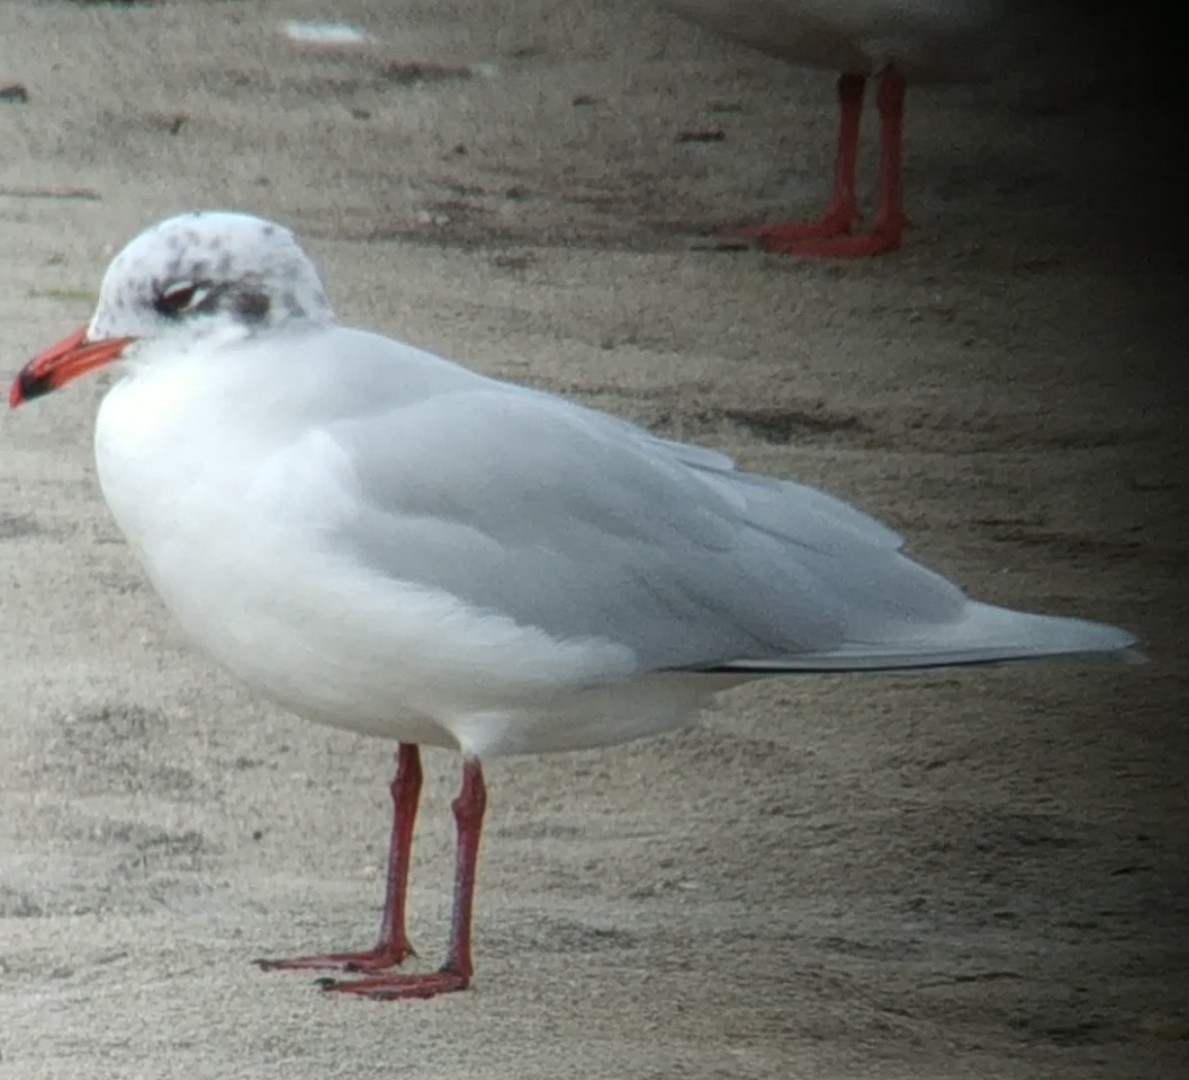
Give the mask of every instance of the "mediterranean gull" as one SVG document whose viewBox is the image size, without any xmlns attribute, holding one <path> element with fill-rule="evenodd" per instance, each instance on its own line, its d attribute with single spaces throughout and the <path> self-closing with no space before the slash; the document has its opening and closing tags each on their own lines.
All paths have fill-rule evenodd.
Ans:
<svg viewBox="0 0 1189 1080">
<path fill-rule="evenodd" d="M 549 394 L 487 378 L 408 344 L 338 324 L 314 267 L 286 228 L 242 214 L 196 211 L 150 227 L 113 259 L 90 324 L 26 364 L 9 392 L 13 408 L 109 364 L 119 373 L 99 408 L 95 437 L 99 481 L 112 513 L 167 607 L 197 644 L 251 687 L 308 720 L 398 741 L 394 818 L 381 939 L 373 950 L 261 962 L 266 968 L 331 968 L 366 977 L 322 981 L 328 990 L 381 998 L 428 997 L 471 984 L 470 929 L 477 854 L 486 796 L 481 762 L 502 755 L 601 747 L 688 726 L 720 690 L 759 678 L 803 673 L 916 669 L 1085 653 L 1131 653 L 1134 637 L 1108 625 L 1006 610 L 970 600 L 959 588 L 904 556 L 897 534 L 836 497 L 796 483 L 742 472 L 721 453 L 660 438 L 630 423 Z M 452 932 L 445 966 L 423 975 L 390 971 L 412 952 L 405 927 L 405 890 L 420 783 L 419 744 L 449 748 L 463 755 Z"/>
</svg>

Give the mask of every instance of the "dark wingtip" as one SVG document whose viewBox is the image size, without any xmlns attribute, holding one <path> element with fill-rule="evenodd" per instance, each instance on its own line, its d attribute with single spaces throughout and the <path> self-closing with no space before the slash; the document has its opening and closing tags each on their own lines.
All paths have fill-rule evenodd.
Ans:
<svg viewBox="0 0 1189 1080">
<path fill-rule="evenodd" d="M 49 378 L 36 375 L 28 366 L 22 369 L 12 384 L 9 394 L 9 406 L 14 409 L 26 402 L 45 395 L 53 390 L 54 386 Z"/>
</svg>

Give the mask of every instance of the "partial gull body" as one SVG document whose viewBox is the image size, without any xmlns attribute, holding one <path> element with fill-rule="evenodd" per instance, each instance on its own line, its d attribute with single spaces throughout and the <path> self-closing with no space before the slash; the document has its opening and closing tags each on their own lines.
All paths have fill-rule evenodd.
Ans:
<svg viewBox="0 0 1189 1080">
<path fill-rule="evenodd" d="M 393 835 L 382 938 L 374 950 L 266 962 L 266 966 L 365 971 L 368 979 L 329 982 L 328 989 L 377 997 L 428 996 L 470 984 L 470 906 L 485 795 L 481 762 L 496 756 L 609 745 L 689 725 L 720 690 L 752 679 L 797 673 L 910 669 L 1132 649 L 1132 635 L 1107 625 L 1010 611 L 980 603 L 903 554 L 900 536 L 836 497 L 791 482 L 741 472 L 721 453 L 664 440 L 624 421 L 551 395 L 493 380 L 397 341 L 338 325 L 313 266 L 283 228 L 242 214 L 196 213 L 168 220 L 141 234 L 111 263 L 91 325 L 28 363 L 11 387 L 14 406 L 113 362 L 121 376 L 102 401 L 95 436 L 99 479 L 111 511 L 162 598 L 195 642 L 251 686 L 307 719 L 400 742 Z M 390 973 L 411 951 L 405 931 L 404 893 L 420 777 L 419 744 L 450 748 L 464 755 L 464 784 L 455 808 L 459 834 L 455 911 L 448 962 L 431 975 Z"/>
<path fill-rule="evenodd" d="M 789 62 L 837 72 L 840 119 L 832 198 L 823 217 L 816 222 L 732 229 L 729 234 L 758 240 L 768 250 L 819 257 L 842 258 L 871 256 L 897 249 L 909 224 L 902 193 L 903 118 L 907 83 L 919 81 L 975 82 L 988 76 L 995 57 L 1004 49 L 1000 0 L 658 0 L 661 6 L 732 39 Z M 876 214 L 868 235 L 850 235 L 859 216 L 856 183 L 859 131 L 866 81 L 878 76 L 877 107 L 882 127 Z"/>
</svg>

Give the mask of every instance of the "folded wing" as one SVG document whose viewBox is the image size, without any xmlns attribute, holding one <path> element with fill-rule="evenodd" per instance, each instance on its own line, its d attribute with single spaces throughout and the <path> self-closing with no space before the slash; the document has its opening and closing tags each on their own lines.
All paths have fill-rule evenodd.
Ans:
<svg viewBox="0 0 1189 1080">
<path fill-rule="evenodd" d="M 337 542 L 377 573 L 448 593 L 471 607 L 533 626 L 561 640 L 602 639 L 631 648 L 641 671 L 672 669 L 767 671 L 908 668 L 1129 648 L 1134 640 L 1122 631 L 1092 623 L 1022 614 L 971 602 L 959 588 L 904 556 L 898 535 L 841 500 L 805 486 L 741 472 L 722 454 L 657 438 L 630 423 L 542 394 L 482 379 L 360 418 L 337 420 L 325 432 L 350 463 L 361 499 L 333 526 Z"/>
</svg>

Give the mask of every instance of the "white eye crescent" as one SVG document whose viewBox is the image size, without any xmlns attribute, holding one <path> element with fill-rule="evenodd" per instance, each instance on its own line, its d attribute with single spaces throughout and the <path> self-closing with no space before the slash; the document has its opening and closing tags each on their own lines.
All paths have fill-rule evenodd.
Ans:
<svg viewBox="0 0 1189 1080">
<path fill-rule="evenodd" d="M 175 317 L 201 304 L 211 292 L 210 286 L 186 281 L 177 281 L 165 287 L 158 296 L 154 305 L 160 314 Z"/>
</svg>

